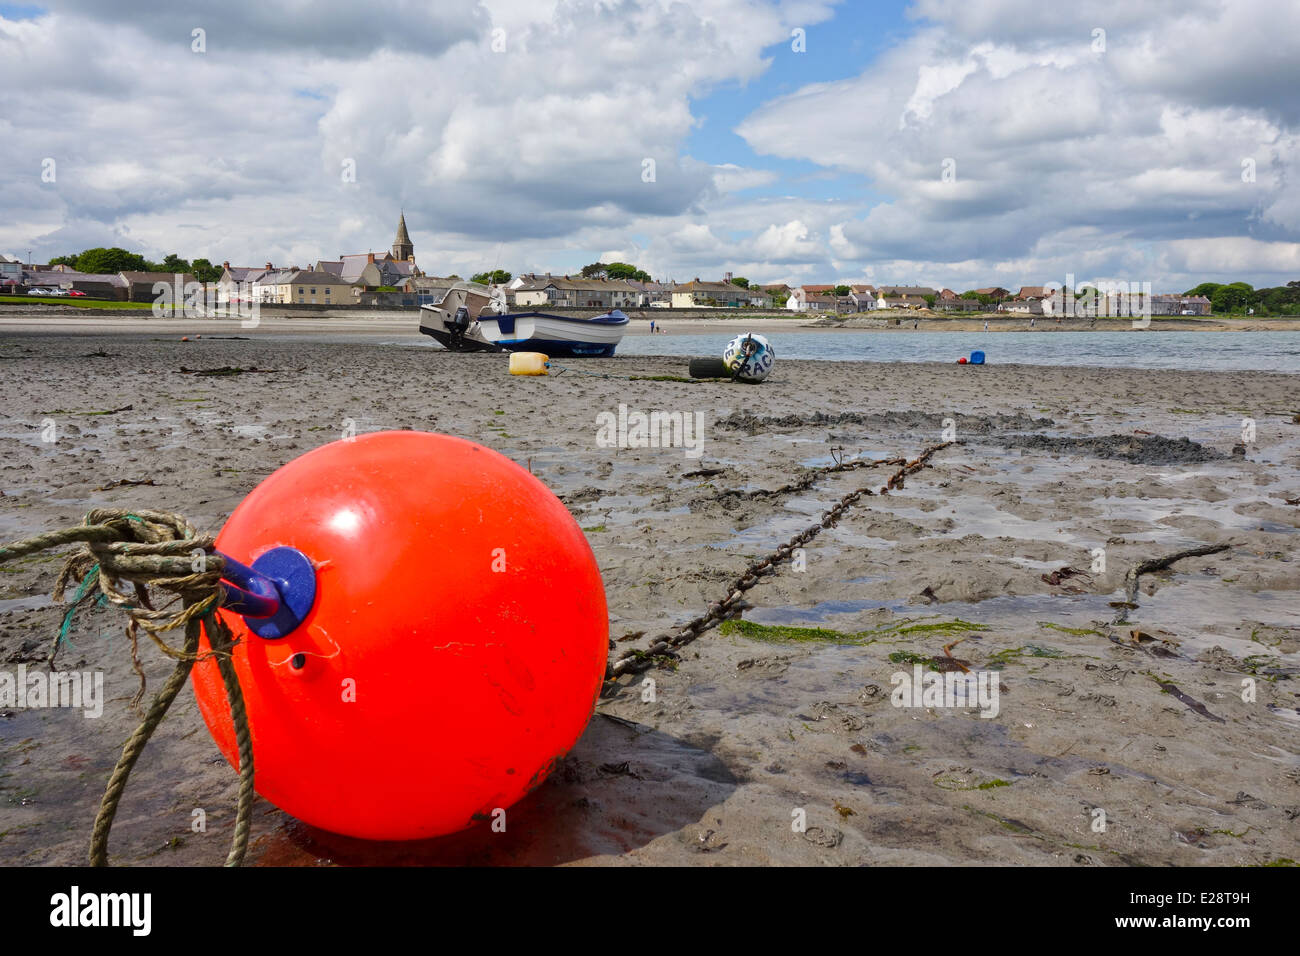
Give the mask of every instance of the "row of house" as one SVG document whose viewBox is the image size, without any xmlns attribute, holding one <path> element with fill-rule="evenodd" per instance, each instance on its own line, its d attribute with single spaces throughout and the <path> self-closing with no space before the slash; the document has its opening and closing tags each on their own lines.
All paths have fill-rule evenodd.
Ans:
<svg viewBox="0 0 1300 956">
<path fill-rule="evenodd" d="M 321 305 L 359 305 L 374 304 L 378 294 L 392 291 L 418 296 L 415 287 L 424 276 L 417 266 L 403 211 L 400 215 L 395 238 L 390 251 L 379 255 L 372 252 L 319 260 L 309 268 L 276 268 L 270 261 L 261 267 L 237 267 L 223 261 L 223 271 L 218 283 L 218 302 L 222 304 L 245 302 Z"/>
<path fill-rule="evenodd" d="M 654 307 L 665 308 L 771 308 L 772 296 L 763 290 L 746 288 L 732 283 L 730 277 L 718 282 L 703 281 L 698 277 L 686 283 L 597 278 L 527 274 L 515 278 L 504 286 L 508 304 L 517 309 L 542 307 L 617 309 Z"/>
<path fill-rule="evenodd" d="M 992 308 L 1002 312 L 1049 316 L 1062 313 L 1065 304 L 1061 290 L 1045 286 L 1024 286 L 1014 295 L 1005 288 L 991 287 L 974 290 L 977 298 L 965 298 L 952 290 L 921 287 L 851 285 L 847 295 L 835 295 L 836 286 L 811 284 L 797 287 L 770 285 L 761 287 L 776 297 L 785 299 L 787 309 L 795 311 L 845 314 L 890 309 L 928 309 L 947 312 L 981 312 Z M 1211 301 L 1206 296 L 1170 295 L 1150 295 L 1151 315 L 1211 315 Z M 1123 314 L 1125 310 L 1117 300 L 1118 293 L 1109 293 L 1105 305 L 1110 314 Z"/>
<path fill-rule="evenodd" d="M 402 213 L 390 252 L 342 255 L 332 260 L 319 260 L 309 268 L 275 267 L 270 261 L 259 267 L 238 267 L 224 261 L 222 273 L 212 290 L 218 304 L 261 303 L 336 305 L 368 305 L 391 290 L 415 300 L 446 290 L 455 279 L 445 280 L 424 276 L 416 264 L 413 245 Z M 67 265 L 24 265 L 0 256 L 0 287 L 12 290 L 55 290 L 84 293 L 87 297 L 152 303 L 157 297 L 154 288 L 159 282 L 173 288 L 177 279 L 174 273 L 122 272 L 111 274 L 84 274 Z M 179 280 L 186 285 L 196 282 L 194 276 L 186 274 Z"/>
<path fill-rule="evenodd" d="M 176 280 L 175 273 L 141 272 L 120 272 L 108 274 L 82 274 L 66 264 L 36 264 L 26 265 L 0 257 L 0 286 L 13 291 L 24 290 L 57 290 L 64 293 L 77 292 L 89 297 L 123 301 L 152 302 L 157 298 L 154 288 L 156 284 L 163 283 L 172 289 Z M 182 275 L 182 284 L 195 282 L 193 275 Z"/>
<path fill-rule="evenodd" d="M 716 282 L 695 278 L 686 283 L 522 274 L 501 287 L 511 308 L 587 308 L 591 309 L 668 308 L 771 308 L 775 302 L 795 312 L 846 314 L 901 308 L 970 313 L 994 308 L 1003 312 L 1048 316 L 1061 314 L 1064 305 L 1058 288 L 1027 285 L 1014 294 L 1000 286 L 974 290 L 979 298 L 965 298 L 950 289 L 862 284 L 849 285 L 847 295 L 835 295 L 838 287 L 830 284 L 741 286 L 728 274 Z M 420 304 L 439 301 L 458 277 L 427 276 L 417 267 L 403 213 L 390 251 L 384 254 L 366 253 L 319 260 L 308 268 L 274 266 L 238 267 L 226 262 L 216 286 L 216 301 L 223 305 L 246 303 L 338 306 Z M 24 265 L 0 255 L 0 290 L 61 289 L 99 298 L 146 302 L 155 300 L 157 283 L 175 284 L 172 273 L 126 272 L 105 275 L 80 273 L 68 265 Z M 1207 297 L 1168 294 L 1148 297 L 1152 315 L 1210 315 L 1213 307 Z M 1105 303 L 1111 315 L 1123 313 L 1112 298 Z M 181 282 L 194 283 L 194 276 L 184 275 Z"/>
<path fill-rule="evenodd" d="M 1212 303 L 1207 297 L 1175 294 L 1148 294 L 1135 291 L 1127 293 L 1108 291 L 1099 293 L 1096 307 L 1099 314 L 1112 315 L 1134 314 L 1149 307 L 1151 316 L 1209 316 L 1212 312 Z M 1069 308 L 1062 289 L 1040 285 L 1040 287 L 1022 287 L 1015 296 L 1004 299 L 997 306 L 999 311 L 1037 316 L 1060 316 Z M 1076 303 L 1082 297 L 1076 294 Z M 1009 295 L 1006 290 L 998 290 Z"/>
</svg>

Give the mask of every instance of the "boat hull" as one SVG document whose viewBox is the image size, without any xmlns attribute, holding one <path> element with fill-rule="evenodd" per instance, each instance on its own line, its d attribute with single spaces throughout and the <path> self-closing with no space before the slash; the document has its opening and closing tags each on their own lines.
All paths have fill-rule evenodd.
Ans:
<svg viewBox="0 0 1300 956">
<path fill-rule="evenodd" d="M 559 357 L 605 357 L 613 355 L 630 322 L 622 312 L 615 310 L 592 319 L 580 319 L 537 312 L 512 314 L 490 314 L 480 313 L 473 327 L 458 334 L 437 319 L 422 322 L 420 330 L 453 351 L 531 351 Z"/>
<path fill-rule="evenodd" d="M 445 329 L 435 328 L 421 324 L 420 332 L 433 338 L 447 350 L 459 352 L 501 352 L 506 350 L 494 343 L 477 339 L 467 335 L 454 335 Z"/>
<path fill-rule="evenodd" d="M 569 341 L 547 338 L 530 338 L 519 340 L 510 340 L 497 343 L 504 350 L 514 352 L 539 352 L 551 357 L 606 357 L 614 355 L 617 343 L 604 344 L 575 341 Z"/>
</svg>

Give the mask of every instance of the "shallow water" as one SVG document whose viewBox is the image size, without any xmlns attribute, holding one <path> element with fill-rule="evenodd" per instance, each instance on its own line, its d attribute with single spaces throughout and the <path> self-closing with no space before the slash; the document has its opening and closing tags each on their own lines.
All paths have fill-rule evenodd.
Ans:
<svg viewBox="0 0 1300 956">
<path fill-rule="evenodd" d="M 799 330 L 788 333 L 764 331 L 779 358 L 880 362 L 953 362 L 975 350 L 983 350 L 990 364 L 1023 364 L 1077 367 L 1126 367 L 1159 369 L 1246 370 L 1300 373 L 1300 328 L 1291 331 L 1223 332 L 1189 331 L 1059 331 L 1046 327 L 1030 332 L 928 332 L 907 330 L 891 332 L 822 332 Z M 734 333 L 702 334 L 627 335 L 618 346 L 619 356 L 720 356 Z M 380 345 L 442 349 L 426 336 L 414 335 L 385 339 Z M 374 341 L 369 336 L 330 336 L 341 343 Z M 584 367 L 609 364 L 607 360 L 570 359 Z M 270 334 L 267 339 L 291 339 L 296 337 Z"/>
<path fill-rule="evenodd" d="M 1232 332 L 1218 333 L 1178 331 L 1144 333 L 1131 331 L 1060 332 L 1045 329 L 1033 332 L 923 332 L 879 333 L 832 332 L 764 333 L 780 358 L 889 362 L 953 362 L 975 350 L 985 351 L 988 363 L 1046 365 L 1300 372 L 1300 332 Z M 628 337 L 619 346 L 620 355 L 720 355 L 732 335 L 668 335 Z"/>
</svg>

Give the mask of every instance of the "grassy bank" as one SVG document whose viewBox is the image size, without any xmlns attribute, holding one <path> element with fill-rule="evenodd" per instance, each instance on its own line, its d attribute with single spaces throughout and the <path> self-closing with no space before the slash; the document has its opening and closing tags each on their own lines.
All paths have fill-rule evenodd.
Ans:
<svg viewBox="0 0 1300 956">
<path fill-rule="evenodd" d="M 78 308 L 116 310 L 152 310 L 153 303 L 117 301 L 67 296 L 53 296 L 49 297 L 13 295 L 0 295 L 0 304 L 11 304 L 41 306 L 70 306 Z"/>
</svg>

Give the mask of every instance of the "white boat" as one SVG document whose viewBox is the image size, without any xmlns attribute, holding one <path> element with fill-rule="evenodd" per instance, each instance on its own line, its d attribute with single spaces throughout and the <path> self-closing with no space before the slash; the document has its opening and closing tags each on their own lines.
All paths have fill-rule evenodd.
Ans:
<svg viewBox="0 0 1300 956">
<path fill-rule="evenodd" d="M 627 328 L 630 319 L 617 309 L 593 318 L 574 318 L 539 312 L 507 313 L 503 297 L 496 290 L 464 282 L 454 285 L 437 305 L 422 305 L 420 331 L 433 337 L 447 348 L 456 351 L 537 351 L 552 356 L 612 356 Z"/>
</svg>

